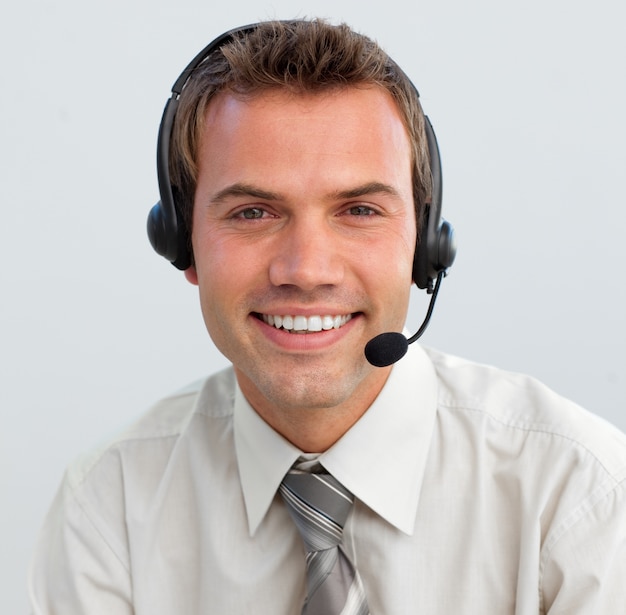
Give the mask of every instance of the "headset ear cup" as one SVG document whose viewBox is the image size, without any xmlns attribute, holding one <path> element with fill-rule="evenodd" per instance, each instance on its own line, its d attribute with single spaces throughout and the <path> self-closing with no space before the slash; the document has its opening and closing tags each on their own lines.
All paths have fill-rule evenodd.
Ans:
<svg viewBox="0 0 626 615">
<path fill-rule="evenodd" d="M 430 219 L 430 205 L 426 205 L 424 211 L 421 226 L 420 234 L 418 238 L 414 255 L 413 268 L 413 280 L 419 289 L 429 289 L 432 285 L 432 277 L 430 262 L 430 254 L 433 248 L 428 248 L 432 242 L 431 238 Z"/>
<path fill-rule="evenodd" d="M 176 235 L 177 249 L 176 257 L 172 262 L 173 265 L 180 270 L 187 270 L 193 263 L 193 256 L 191 246 L 191 239 L 184 216 L 180 213 L 178 205 L 176 205 L 177 219 L 177 237 Z"/>
<path fill-rule="evenodd" d="M 438 235 L 438 245 L 436 266 L 437 272 L 445 270 L 451 266 L 455 260 L 457 248 L 455 234 L 452 226 L 447 220 L 442 220 Z"/>
<path fill-rule="evenodd" d="M 178 269 L 185 270 L 191 266 L 193 261 L 190 238 L 184 218 L 180 212 L 178 202 L 174 199 L 174 209 L 176 213 L 176 220 L 168 222 L 162 205 L 160 201 L 155 204 L 150 211 L 147 220 L 147 232 L 151 245 L 156 252 L 167 259 Z M 179 194 L 175 186 L 171 188 L 175 199 Z"/>
<path fill-rule="evenodd" d="M 166 223 L 161 202 L 160 200 L 150 210 L 147 220 L 147 233 L 151 244 L 153 248 L 160 256 L 167 256 L 168 240 L 168 235 L 166 227 Z"/>
<path fill-rule="evenodd" d="M 440 272 L 444 271 L 452 265 L 455 259 L 457 249 L 454 229 L 448 221 L 443 220 L 435 232 L 430 228 L 429 219 L 430 212 L 426 212 L 421 235 L 416 247 L 413 266 L 413 280 L 420 289 L 432 290 L 434 281 Z"/>
</svg>

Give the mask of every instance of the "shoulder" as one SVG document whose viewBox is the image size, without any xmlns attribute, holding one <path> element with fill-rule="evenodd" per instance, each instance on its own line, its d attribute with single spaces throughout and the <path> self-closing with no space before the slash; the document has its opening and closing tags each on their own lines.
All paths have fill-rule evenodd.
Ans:
<svg viewBox="0 0 626 615">
<path fill-rule="evenodd" d="M 438 400 L 440 410 L 458 418 L 472 416 L 473 420 L 489 426 L 496 434 L 515 432 L 521 437 L 544 441 L 552 448 L 577 449 L 582 454 L 592 457 L 618 480 L 622 480 L 626 473 L 626 435 L 605 420 L 558 394 L 533 377 L 470 361 L 434 350 L 425 348 L 435 370 L 439 387 Z"/>
<path fill-rule="evenodd" d="M 75 489 L 99 466 L 116 466 L 132 457 L 141 457 L 141 452 L 158 451 L 164 459 L 168 457 L 168 450 L 174 447 L 179 439 L 188 432 L 195 421 L 204 421 L 208 419 L 230 417 L 232 413 L 235 390 L 235 380 L 232 368 L 228 368 L 201 380 L 194 382 L 158 401 L 134 422 L 104 443 L 79 457 L 68 468 L 66 482 Z"/>
<path fill-rule="evenodd" d="M 622 595 L 623 575 L 626 570 L 626 436 L 611 424 L 556 393 L 536 379 L 426 349 L 436 372 L 438 388 L 436 439 L 442 464 L 456 459 L 455 471 L 462 467 L 464 479 L 476 493 L 488 491 L 504 510 L 511 526 L 517 517 L 522 528 L 534 528 L 528 543 L 540 553 L 541 584 L 546 592 L 555 592 L 566 576 L 568 586 L 593 584 L 601 577 L 614 595 Z"/>
<path fill-rule="evenodd" d="M 223 441 L 224 417 L 231 416 L 235 386 L 232 371 L 227 369 L 164 398 L 155 404 L 133 424 L 100 446 L 76 459 L 69 465 L 48 518 L 52 524 L 71 526 L 77 536 L 100 536 L 93 544 L 100 542 L 115 553 L 118 561 L 129 562 L 126 523 L 130 511 L 139 518 L 146 517 L 158 498 L 185 484 L 199 447 L 203 450 Z M 214 418 L 218 423 L 216 430 L 213 422 Z"/>
</svg>

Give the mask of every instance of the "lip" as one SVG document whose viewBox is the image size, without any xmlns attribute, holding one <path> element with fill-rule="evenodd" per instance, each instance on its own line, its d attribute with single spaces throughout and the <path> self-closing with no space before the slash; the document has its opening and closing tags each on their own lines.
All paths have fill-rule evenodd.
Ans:
<svg viewBox="0 0 626 615">
<path fill-rule="evenodd" d="M 249 316 L 263 336 L 272 344 L 284 351 L 297 353 L 312 352 L 327 349 L 341 340 L 352 331 L 362 316 L 361 312 L 352 314 L 350 319 L 344 325 L 337 329 L 323 330 L 319 332 L 293 333 L 283 329 L 278 329 L 274 326 L 266 323 L 262 318 L 260 313 L 254 313 Z M 338 311 L 313 309 L 303 310 L 278 309 L 262 313 L 266 314 L 292 314 L 306 316 L 313 316 L 323 314 L 342 314 Z"/>
</svg>

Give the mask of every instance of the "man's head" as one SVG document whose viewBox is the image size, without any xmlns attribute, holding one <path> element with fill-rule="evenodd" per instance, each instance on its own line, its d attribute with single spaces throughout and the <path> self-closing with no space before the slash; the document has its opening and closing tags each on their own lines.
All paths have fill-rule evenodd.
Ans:
<svg viewBox="0 0 626 615">
<path fill-rule="evenodd" d="M 406 318 L 422 209 L 431 196 L 429 149 L 417 92 L 399 68 L 370 40 L 342 26 L 300 21 L 264 23 L 223 36 L 212 53 L 202 52 L 177 81 L 172 92 L 181 99 L 165 109 L 162 127 L 174 124 L 171 136 L 158 142 L 171 147 L 165 154 L 179 209 L 189 229 L 194 261 L 182 267 L 189 281 L 199 286 L 202 311 L 209 334 L 220 351 L 233 363 L 241 391 L 263 419 L 303 450 L 323 450 L 343 434 L 367 409 L 384 385 L 390 369 L 372 367 L 362 352 L 368 341 L 383 331 L 401 331 Z"/>
<path fill-rule="evenodd" d="M 231 40 L 214 51 L 194 72 L 181 93 L 170 145 L 170 173 L 172 184 L 176 187 L 177 203 L 187 227 L 191 231 L 193 202 L 197 178 L 198 150 L 209 104 L 218 93 L 227 92 L 242 98 L 250 98 L 269 91 L 283 91 L 295 94 L 313 94 L 353 87 L 361 88 L 376 85 L 388 91 L 397 106 L 410 138 L 413 160 L 413 190 L 418 228 L 421 220 L 423 208 L 431 193 L 431 181 L 428 148 L 424 132 L 424 119 L 417 92 L 408 78 L 392 59 L 372 40 L 353 31 L 345 25 L 332 25 L 320 20 L 308 21 L 276 21 L 264 22 L 233 36 Z"/>
</svg>

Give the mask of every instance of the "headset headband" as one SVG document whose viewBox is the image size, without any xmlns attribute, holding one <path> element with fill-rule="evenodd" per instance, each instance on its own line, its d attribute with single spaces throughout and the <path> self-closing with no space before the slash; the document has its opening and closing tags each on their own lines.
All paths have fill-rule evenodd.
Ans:
<svg viewBox="0 0 626 615">
<path fill-rule="evenodd" d="M 171 90 L 171 96 L 166 103 L 158 133 L 157 152 L 157 171 L 160 200 L 149 212 L 147 227 L 149 239 L 156 252 L 163 256 L 179 269 L 184 270 L 191 266 L 192 258 L 188 233 L 174 194 L 176 189 L 171 182 L 169 168 L 169 155 L 171 135 L 180 95 L 195 69 L 205 61 L 214 51 L 234 38 L 254 30 L 260 24 L 252 24 L 232 29 L 218 36 L 196 55 L 176 80 Z M 453 263 L 456 253 L 456 245 L 453 228 L 447 221 L 441 219 L 442 201 L 442 180 L 440 154 L 435 134 L 428 117 L 424 115 L 426 135 L 432 179 L 432 191 L 430 203 L 425 203 L 420 239 L 416 246 L 413 269 L 413 280 L 419 288 L 432 292 L 434 280 Z M 418 97 L 420 92 L 413 86 Z"/>
</svg>

